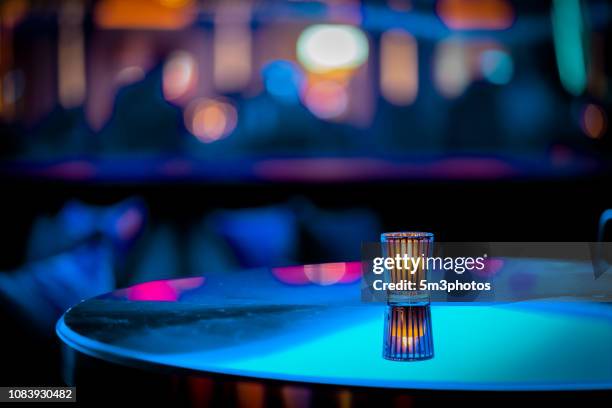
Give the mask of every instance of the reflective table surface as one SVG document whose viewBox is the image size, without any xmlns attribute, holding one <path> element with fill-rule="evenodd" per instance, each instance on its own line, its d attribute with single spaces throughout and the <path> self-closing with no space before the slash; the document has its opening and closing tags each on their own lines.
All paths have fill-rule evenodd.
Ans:
<svg viewBox="0 0 612 408">
<path fill-rule="evenodd" d="M 106 362 L 148 370 L 159 369 L 293 382 L 385 388 L 437 390 L 555 391 L 612 389 L 612 305 L 606 303 L 535 301 L 500 304 L 464 303 L 432 303 L 431 310 L 435 355 L 433 359 L 415 362 L 395 362 L 382 359 L 384 305 L 363 303 L 360 299 L 360 263 L 352 262 L 250 270 L 174 280 L 162 280 L 139 284 L 84 301 L 67 311 L 57 324 L 57 335 L 69 348 Z"/>
</svg>

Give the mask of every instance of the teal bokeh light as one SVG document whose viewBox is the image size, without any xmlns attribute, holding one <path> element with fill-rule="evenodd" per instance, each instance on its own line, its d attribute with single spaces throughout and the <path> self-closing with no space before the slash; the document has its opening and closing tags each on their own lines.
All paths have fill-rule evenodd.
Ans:
<svg viewBox="0 0 612 408">
<path fill-rule="evenodd" d="M 552 7 L 552 25 L 555 50 L 560 79 L 565 89 L 573 95 L 579 95 L 584 91 L 587 81 L 587 65 L 585 60 L 584 39 L 584 26 L 582 18 L 582 12 L 579 0 L 554 0 Z"/>
<path fill-rule="evenodd" d="M 514 71 L 514 64 L 510 55 L 504 51 L 498 50 L 488 50 L 482 53 L 480 63 L 483 76 L 490 82 L 499 85 L 503 85 L 509 83 L 512 78 Z"/>
</svg>

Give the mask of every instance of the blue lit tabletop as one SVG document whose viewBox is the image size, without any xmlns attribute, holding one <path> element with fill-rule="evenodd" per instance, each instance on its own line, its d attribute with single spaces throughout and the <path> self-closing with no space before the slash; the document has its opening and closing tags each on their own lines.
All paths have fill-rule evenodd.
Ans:
<svg viewBox="0 0 612 408">
<path fill-rule="evenodd" d="M 295 382 L 405 389 L 446 390 L 583 390 L 612 389 L 612 305 L 603 303 L 535 301 L 500 304 L 433 303 L 431 308 L 435 355 L 431 360 L 415 362 L 392 362 L 381 358 L 384 305 L 360 303 L 359 263 L 337 263 L 272 269 L 247 270 L 231 274 L 207 274 L 201 277 L 143 283 L 84 301 L 69 310 L 57 323 L 57 334 L 67 346 L 87 355 L 113 363 L 147 369 L 162 369 Z"/>
</svg>

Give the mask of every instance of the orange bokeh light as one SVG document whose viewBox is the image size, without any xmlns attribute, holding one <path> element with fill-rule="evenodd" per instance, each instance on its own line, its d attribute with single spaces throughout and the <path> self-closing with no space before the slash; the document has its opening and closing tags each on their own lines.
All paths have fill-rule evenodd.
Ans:
<svg viewBox="0 0 612 408">
<path fill-rule="evenodd" d="M 511 27 L 515 18 L 514 10 L 511 4 L 506 0 L 439 0 L 436 7 L 438 16 L 449 28 L 457 30 L 502 30 Z"/>
<path fill-rule="evenodd" d="M 325 80 L 310 80 L 303 92 L 302 98 L 305 105 L 314 115 L 322 119 L 334 119 L 340 117 L 347 112 L 348 104 L 348 100 L 347 85 L 341 82 Z"/>
<path fill-rule="evenodd" d="M 605 132 L 607 127 L 607 119 L 604 110 L 600 106 L 593 104 L 588 104 L 584 110 L 582 115 L 581 126 L 585 134 L 589 137 L 595 139 L 601 138 Z"/>
<path fill-rule="evenodd" d="M 195 2 L 190 0 L 104 0 L 97 4 L 94 13 L 94 19 L 97 24 L 103 28 L 142 29 L 149 29 L 172 30 L 186 27 L 194 21 L 196 17 Z"/>
<path fill-rule="evenodd" d="M 187 108 L 184 115 L 185 125 L 192 134 L 202 142 L 207 143 L 213 142 L 227 136 L 235 129 L 237 122 L 237 113 L 235 108 L 228 103 L 218 101 L 210 99 L 199 99 L 192 102 Z"/>
</svg>

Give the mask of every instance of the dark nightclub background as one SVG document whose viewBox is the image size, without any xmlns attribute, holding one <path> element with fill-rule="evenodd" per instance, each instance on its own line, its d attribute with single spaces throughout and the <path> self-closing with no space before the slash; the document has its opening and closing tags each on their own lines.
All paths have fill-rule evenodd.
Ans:
<svg viewBox="0 0 612 408">
<path fill-rule="evenodd" d="M 380 232 L 394 230 L 432 230 L 441 241 L 597 241 L 599 215 L 612 205 L 610 190 L 610 25 L 612 5 L 605 1 L 417 0 L 362 1 L 358 0 L 300 1 L 102 0 L 47 1 L 8 0 L 0 2 L 0 242 L 0 315 L 3 319 L 1 384 L 61 384 L 60 359 L 53 329 L 58 316 L 79 300 L 137 282 L 249 268 L 359 259 L 361 241 L 377 241 Z"/>
</svg>

